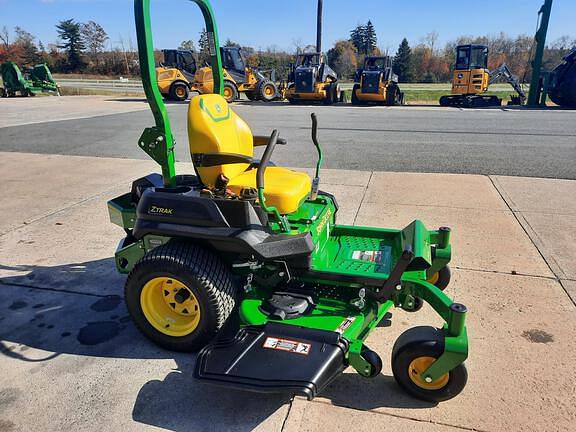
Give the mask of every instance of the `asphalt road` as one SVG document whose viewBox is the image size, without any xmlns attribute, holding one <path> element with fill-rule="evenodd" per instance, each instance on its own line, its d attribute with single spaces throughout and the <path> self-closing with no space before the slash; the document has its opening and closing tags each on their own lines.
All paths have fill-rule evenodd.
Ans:
<svg viewBox="0 0 576 432">
<path fill-rule="evenodd" d="M 576 179 L 576 111 L 508 109 L 461 110 L 448 108 L 407 106 L 403 107 L 291 106 L 284 103 L 237 103 L 234 108 L 251 126 L 255 134 L 270 134 L 275 127 L 288 141 L 288 146 L 277 146 L 273 159 L 276 163 L 296 167 L 313 167 L 316 160 L 316 153 L 310 139 L 310 112 L 317 112 L 320 127 L 319 136 L 325 152 L 325 167 L 332 168 L 385 171 L 404 171 L 485 174 Z M 39 153 L 134 158 L 148 158 L 135 144 L 142 130 L 154 122 L 149 110 L 111 115 L 0 128 L 0 151 L 13 151 Z M 176 155 L 178 160 L 189 161 L 186 133 L 186 104 L 169 104 L 169 111 L 177 142 Z"/>
</svg>

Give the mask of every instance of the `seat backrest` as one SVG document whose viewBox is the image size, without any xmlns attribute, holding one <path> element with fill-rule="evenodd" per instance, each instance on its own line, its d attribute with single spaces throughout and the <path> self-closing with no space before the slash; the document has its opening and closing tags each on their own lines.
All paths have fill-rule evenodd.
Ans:
<svg viewBox="0 0 576 432">
<path fill-rule="evenodd" d="M 253 135 L 248 125 L 231 109 L 226 101 L 222 96 L 215 94 L 206 94 L 191 98 L 188 113 L 188 134 L 190 151 L 192 155 L 211 153 L 230 153 L 253 157 Z M 220 165 L 209 167 L 196 167 L 200 179 L 206 187 L 213 188 L 220 175 L 225 175 L 229 180 L 244 172 L 250 165 L 246 163 Z"/>
</svg>

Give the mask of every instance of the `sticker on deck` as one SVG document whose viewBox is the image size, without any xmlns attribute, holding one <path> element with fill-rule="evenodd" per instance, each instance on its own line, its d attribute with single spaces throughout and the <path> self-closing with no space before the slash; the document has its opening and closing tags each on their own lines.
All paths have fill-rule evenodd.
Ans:
<svg viewBox="0 0 576 432">
<path fill-rule="evenodd" d="M 376 251 L 372 250 L 370 251 L 353 251 L 352 259 L 376 263 L 381 263 L 383 258 L 382 250 L 378 250 Z"/>
<path fill-rule="evenodd" d="M 263 345 L 264 348 L 272 349 L 295 353 L 303 355 L 308 355 L 310 351 L 312 345 L 305 343 L 292 340 L 271 337 L 267 337 Z"/>
<path fill-rule="evenodd" d="M 343 334 L 352 324 L 355 321 L 356 317 L 346 317 L 338 327 L 336 330 L 337 333 Z"/>
</svg>

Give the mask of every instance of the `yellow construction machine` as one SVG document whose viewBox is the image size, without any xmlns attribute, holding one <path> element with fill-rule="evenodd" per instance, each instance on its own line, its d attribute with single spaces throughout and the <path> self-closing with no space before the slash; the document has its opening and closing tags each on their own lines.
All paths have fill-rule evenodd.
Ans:
<svg viewBox="0 0 576 432">
<path fill-rule="evenodd" d="M 398 84 L 398 76 L 392 71 L 392 61 L 390 57 L 386 56 L 370 56 L 365 58 L 363 67 L 358 69 L 356 73 L 354 86 L 352 92 L 351 100 L 352 104 L 357 105 L 372 103 L 384 105 L 399 105 L 404 103 L 404 93 L 400 91 Z"/>
</svg>

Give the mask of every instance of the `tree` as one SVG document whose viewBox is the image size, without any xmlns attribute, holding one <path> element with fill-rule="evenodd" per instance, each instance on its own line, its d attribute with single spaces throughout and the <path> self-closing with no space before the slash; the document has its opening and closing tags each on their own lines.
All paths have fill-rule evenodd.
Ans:
<svg viewBox="0 0 576 432">
<path fill-rule="evenodd" d="M 223 46 L 228 47 L 241 47 L 241 45 L 234 41 L 229 38 L 227 38 Z"/>
<path fill-rule="evenodd" d="M 366 25 L 364 31 L 364 54 L 369 55 L 373 54 L 377 47 L 377 38 L 374 26 L 369 19 Z"/>
<path fill-rule="evenodd" d="M 351 41 L 341 40 L 335 43 L 334 47 L 327 51 L 327 58 L 328 62 L 339 76 L 343 78 L 351 78 L 357 69 L 357 49 Z"/>
<path fill-rule="evenodd" d="M 357 25 L 350 33 L 350 41 L 356 48 L 357 52 L 362 53 L 364 50 L 364 43 L 365 27 L 362 25 Z"/>
<path fill-rule="evenodd" d="M 406 38 L 404 38 L 399 46 L 398 50 L 394 58 L 393 66 L 394 72 L 399 76 L 399 82 L 404 83 L 408 83 L 413 81 L 413 66 L 411 49 L 408 42 Z"/>
<path fill-rule="evenodd" d="M 30 33 L 20 27 L 16 26 L 15 28 L 16 38 L 14 44 L 21 48 L 22 54 L 21 62 L 27 65 L 33 65 L 40 61 L 40 56 L 38 52 L 38 49 L 35 43 L 35 37 Z"/>
<path fill-rule="evenodd" d="M 89 21 L 88 23 L 81 24 L 81 32 L 82 42 L 90 54 L 94 56 L 104 51 L 106 42 L 109 38 L 106 32 L 103 27 L 99 24 L 93 21 Z"/>
<path fill-rule="evenodd" d="M 194 42 L 191 40 L 185 40 L 180 43 L 179 49 L 186 50 L 188 50 L 194 52 L 196 51 L 195 48 Z"/>
<path fill-rule="evenodd" d="M 63 43 L 57 47 L 65 50 L 67 57 L 67 61 L 65 67 L 68 71 L 75 71 L 83 68 L 85 65 L 81 57 L 83 51 L 85 47 L 81 34 L 81 25 L 73 19 L 62 20 L 56 27 L 58 34 Z"/>
</svg>

